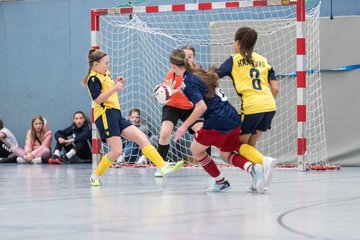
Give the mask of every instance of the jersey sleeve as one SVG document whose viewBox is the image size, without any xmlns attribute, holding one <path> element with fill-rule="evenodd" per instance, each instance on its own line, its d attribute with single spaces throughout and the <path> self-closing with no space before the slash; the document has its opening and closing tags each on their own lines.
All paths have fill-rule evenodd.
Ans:
<svg viewBox="0 0 360 240">
<path fill-rule="evenodd" d="M 198 102 L 204 99 L 203 98 L 201 91 L 201 86 L 197 83 L 191 80 L 192 81 L 187 81 L 183 83 L 182 88 L 184 93 L 189 100 L 194 105 Z"/>
<path fill-rule="evenodd" d="M 277 80 L 275 74 L 275 70 L 274 72 L 273 68 L 271 68 L 268 73 L 268 81 L 273 80 Z"/>
<path fill-rule="evenodd" d="M 217 72 L 220 78 L 222 78 L 226 76 L 231 76 L 232 69 L 233 65 L 233 59 L 234 58 L 230 57 L 223 63 L 222 63 L 218 70 L 218 72 Z"/>
<path fill-rule="evenodd" d="M 89 90 L 91 94 L 92 99 L 95 100 L 101 93 L 102 85 L 98 77 L 94 76 L 91 76 L 87 83 Z"/>
</svg>

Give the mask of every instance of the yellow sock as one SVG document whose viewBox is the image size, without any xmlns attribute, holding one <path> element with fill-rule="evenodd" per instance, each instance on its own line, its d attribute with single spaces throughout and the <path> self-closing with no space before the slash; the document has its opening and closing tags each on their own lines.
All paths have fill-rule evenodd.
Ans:
<svg viewBox="0 0 360 240">
<path fill-rule="evenodd" d="M 259 163 L 262 164 L 263 164 L 263 161 L 264 157 L 257 149 L 252 146 L 248 144 L 242 144 L 239 149 L 239 153 L 246 158 L 251 162 L 255 164 Z"/>
<path fill-rule="evenodd" d="M 155 148 L 155 147 L 151 145 L 148 145 L 141 149 L 144 156 L 150 160 L 152 162 L 158 167 L 163 167 L 165 164 L 165 162 L 161 156 Z"/>
<path fill-rule="evenodd" d="M 108 159 L 107 154 L 105 154 L 102 158 L 96 170 L 95 169 L 95 174 L 99 176 L 102 176 L 106 170 L 112 166 L 113 164 L 113 162 L 112 161 Z"/>
</svg>

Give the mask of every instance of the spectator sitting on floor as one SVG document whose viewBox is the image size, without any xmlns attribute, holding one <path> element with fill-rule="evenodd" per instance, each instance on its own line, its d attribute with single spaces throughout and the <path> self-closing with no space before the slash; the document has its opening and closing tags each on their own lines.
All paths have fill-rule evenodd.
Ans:
<svg viewBox="0 0 360 240">
<path fill-rule="evenodd" d="M 73 121 L 72 125 L 62 130 L 58 130 L 55 134 L 56 144 L 55 150 L 49 161 L 50 164 L 60 164 L 74 162 L 91 162 L 92 157 L 91 144 L 91 123 L 82 111 L 76 111 L 73 116 Z M 65 154 L 61 156 L 61 154 L 64 149 Z"/>
<path fill-rule="evenodd" d="M 10 130 L 5 127 L 3 122 L 0 118 L 0 162 L 9 162 L 16 161 L 16 156 L 12 154 L 11 148 L 14 147 L 18 147 L 18 143 L 15 137 Z"/>
<path fill-rule="evenodd" d="M 51 153 L 51 147 L 52 133 L 49 129 L 47 125 L 46 119 L 39 115 L 38 115 L 33 118 L 31 123 L 31 127 L 28 131 L 26 137 L 24 149 L 17 146 L 11 148 L 11 150 L 17 157 L 17 163 L 25 164 L 24 163 L 40 164 L 47 161 Z"/>
</svg>

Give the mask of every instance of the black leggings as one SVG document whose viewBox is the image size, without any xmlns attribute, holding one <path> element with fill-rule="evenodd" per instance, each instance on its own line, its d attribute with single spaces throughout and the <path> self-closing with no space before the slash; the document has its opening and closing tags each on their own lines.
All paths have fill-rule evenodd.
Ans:
<svg viewBox="0 0 360 240">
<path fill-rule="evenodd" d="M 77 156 L 82 159 L 92 159 L 92 152 L 89 144 L 87 143 L 89 142 L 81 142 L 74 144 L 70 144 L 66 146 L 64 144 L 60 144 L 57 140 L 57 143 L 55 149 L 60 151 L 64 148 L 66 152 L 68 152 L 72 149 L 74 149 L 76 152 L 76 156 Z"/>
<path fill-rule="evenodd" d="M 13 152 L 10 149 L 10 147 L 6 145 L 3 141 L 0 140 L 0 158 L 6 158 Z"/>
</svg>

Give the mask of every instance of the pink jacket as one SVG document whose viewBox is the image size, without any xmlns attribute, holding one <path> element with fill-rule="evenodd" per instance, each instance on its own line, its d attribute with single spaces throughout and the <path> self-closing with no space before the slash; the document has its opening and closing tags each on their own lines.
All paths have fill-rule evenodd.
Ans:
<svg viewBox="0 0 360 240">
<path fill-rule="evenodd" d="M 38 153 L 45 148 L 48 148 L 48 150 L 51 146 L 52 137 L 52 133 L 49 129 L 46 123 L 45 122 L 44 129 L 45 131 L 44 135 L 44 139 L 41 144 L 37 141 L 35 141 L 34 146 L 31 146 L 31 129 L 29 129 L 26 136 L 25 145 L 24 149 L 26 154 L 27 153 L 30 152 L 33 156 L 37 156 L 37 152 Z"/>
</svg>

